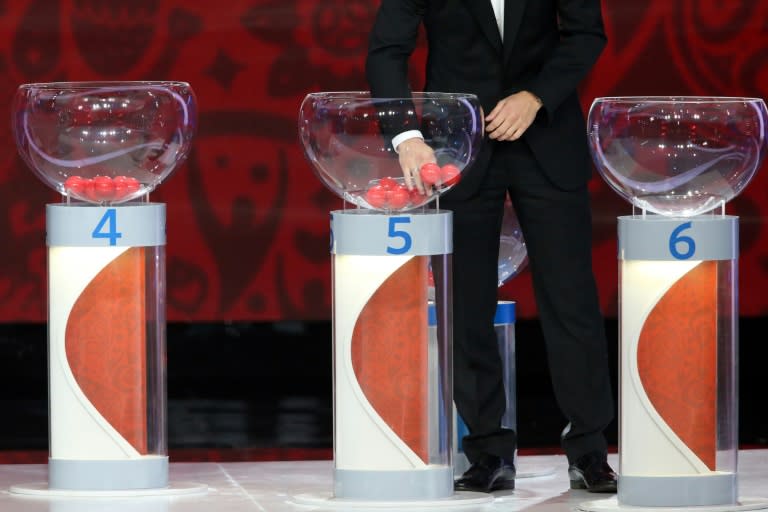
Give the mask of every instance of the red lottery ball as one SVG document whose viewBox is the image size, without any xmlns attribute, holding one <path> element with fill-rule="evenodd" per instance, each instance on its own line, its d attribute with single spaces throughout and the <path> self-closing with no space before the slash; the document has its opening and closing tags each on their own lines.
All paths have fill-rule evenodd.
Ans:
<svg viewBox="0 0 768 512">
<path fill-rule="evenodd" d="M 387 203 L 387 190 L 379 185 L 375 185 L 368 189 L 365 195 L 365 198 L 369 205 L 375 208 L 383 208 Z"/>
<path fill-rule="evenodd" d="M 77 195 L 81 195 L 85 188 L 85 181 L 81 176 L 74 175 L 67 178 L 64 183 L 64 188 L 67 192 L 71 192 Z"/>
<path fill-rule="evenodd" d="M 128 195 L 126 188 L 126 183 L 114 180 L 115 189 L 114 194 L 114 200 L 121 200 Z"/>
<path fill-rule="evenodd" d="M 140 188 L 140 184 L 137 179 L 125 176 L 116 176 L 113 180 L 115 184 L 115 200 L 120 200 L 134 193 Z"/>
<path fill-rule="evenodd" d="M 402 186 L 398 186 L 389 192 L 388 200 L 390 208 L 395 209 L 400 209 L 406 207 L 410 202 L 410 193 L 406 188 Z"/>
<path fill-rule="evenodd" d="M 394 178 L 390 177 L 387 177 L 380 179 L 378 184 L 382 187 L 387 190 L 392 190 L 399 186 L 397 181 Z"/>
<path fill-rule="evenodd" d="M 125 180 L 126 188 L 130 194 L 139 190 L 141 186 L 141 184 L 137 179 L 132 177 L 128 177 L 126 181 Z"/>
<path fill-rule="evenodd" d="M 425 164 L 421 166 L 420 171 L 420 176 L 423 183 L 428 185 L 432 185 L 436 183 L 440 180 L 440 167 L 435 163 L 430 163 Z"/>
<path fill-rule="evenodd" d="M 93 201 L 100 201 L 96 195 L 95 190 L 95 185 L 94 180 L 89 178 L 90 179 L 84 179 L 84 189 L 82 195 L 83 198 Z"/>
<path fill-rule="evenodd" d="M 109 201 L 113 199 L 115 194 L 115 184 L 110 176 L 97 176 L 93 178 L 93 193 L 95 198 L 102 201 Z"/>
<path fill-rule="evenodd" d="M 460 175 L 460 171 L 458 167 L 452 164 L 447 164 L 441 167 L 441 180 L 444 185 L 448 186 L 453 185 L 459 181 Z"/>
<path fill-rule="evenodd" d="M 416 187 L 409 192 L 410 197 L 410 201 L 414 206 L 418 206 L 422 204 L 426 201 L 427 197 L 424 193 L 421 193 Z"/>
</svg>

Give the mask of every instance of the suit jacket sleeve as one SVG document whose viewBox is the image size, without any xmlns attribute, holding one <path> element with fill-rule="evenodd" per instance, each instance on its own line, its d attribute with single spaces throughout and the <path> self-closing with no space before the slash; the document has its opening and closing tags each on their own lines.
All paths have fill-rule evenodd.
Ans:
<svg viewBox="0 0 768 512">
<path fill-rule="evenodd" d="M 426 0 L 382 0 L 369 39 L 369 47 L 366 62 L 366 76 L 373 96 L 384 98 L 409 98 L 411 91 L 408 79 L 408 65 L 409 59 L 415 48 L 418 34 L 418 30 L 426 9 Z"/>
<path fill-rule="evenodd" d="M 527 88 L 541 99 L 546 113 L 550 116 L 568 96 L 573 94 L 597 60 L 605 45 L 606 40 L 601 11 L 600 0 L 558 0 L 558 10 L 560 33 L 560 42 L 531 83 L 527 84 Z"/>
<path fill-rule="evenodd" d="M 390 138 L 402 132 L 419 129 L 419 122 L 414 113 L 413 103 L 407 99 L 411 98 L 411 90 L 408 78 L 409 59 L 415 48 L 419 29 L 426 7 L 426 0 L 382 0 L 369 39 L 369 47 L 366 63 L 366 75 L 373 98 L 399 98 L 399 101 L 377 102 L 376 108 L 379 114 L 379 124 L 382 132 Z"/>
</svg>

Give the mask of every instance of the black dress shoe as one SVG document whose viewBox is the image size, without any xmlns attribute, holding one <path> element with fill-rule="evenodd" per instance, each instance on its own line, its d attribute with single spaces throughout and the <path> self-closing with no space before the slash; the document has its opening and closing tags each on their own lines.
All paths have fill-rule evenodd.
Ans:
<svg viewBox="0 0 768 512">
<path fill-rule="evenodd" d="M 596 451 L 584 455 L 578 458 L 575 463 L 569 466 L 570 489 L 585 489 L 590 492 L 601 493 L 617 493 L 617 477 L 615 473 L 608 464 L 606 454 Z"/>
<path fill-rule="evenodd" d="M 456 491 L 466 491 L 491 492 L 501 490 L 513 490 L 515 487 L 515 481 L 516 471 L 513 463 L 496 456 L 487 456 L 482 459 L 473 463 L 467 471 L 453 484 Z"/>
</svg>

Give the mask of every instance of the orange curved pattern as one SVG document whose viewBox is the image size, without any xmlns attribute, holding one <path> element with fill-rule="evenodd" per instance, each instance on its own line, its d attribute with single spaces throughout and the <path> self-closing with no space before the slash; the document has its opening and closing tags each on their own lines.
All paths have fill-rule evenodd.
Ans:
<svg viewBox="0 0 768 512">
<path fill-rule="evenodd" d="M 146 344 L 145 275 L 145 249 L 138 247 L 128 249 L 103 269 L 89 284 L 77 300 L 68 319 L 65 337 L 67 359 L 76 380 L 85 395 L 108 422 L 141 454 L 147 454 Z"/>
<path fill-rule="evenodd" d="M 643 326 L 638 345 L 638 368 L 640 380 L 651 402 L 663 419 L 681 440 L 714 472 L 716 464 L 716 417 L 717 311 L 717 265 L 713 260 L 701 263 L 675 283 L 656 305 Z"/>
<path fill-rule="evenodd" d="M 376 291 L 365 306 L 355 324 L 352 339 L 352 362 L 356 377 L 367 399 L 390 428 L 427 464 L 429 456 L 428 419 L 428 358 L 427 279 L 428 257 L 418 256 L 413 258 L 391 275 Z"/>
</svg>

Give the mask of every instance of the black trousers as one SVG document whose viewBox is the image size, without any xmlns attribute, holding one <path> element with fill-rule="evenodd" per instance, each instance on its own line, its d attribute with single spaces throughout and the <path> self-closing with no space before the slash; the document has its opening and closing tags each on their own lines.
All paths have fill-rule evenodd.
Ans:
<svg viewBox="0 0 768 512">
<path fill-rule="evenodd" d="M 450 194 L 441 199 L 441 207 L 454 211 L 453 295 L 454 321 L 454 401 L 470 432 L 463 440 L 464 450 L 471 463 L 486 455 L 496 455 L 512 459 L 516 446 L 516 432 L 499 427 L 506 406 L 502 376 L 502 368 L 493 321 L 497 303 L 497 283 L 499 240 L 506 193 L 510 194 L 526 244 L 539 318 L 544 336 L 555 398 L 568 423 L 561 437 L 561 444 L 570 462 L 593 450 L 605 451 L 607 447 L 603 431 L 613 418 L 613 404 L 607 346 L 592 267 L 591 238 L 591 213 L 587 186 L 574 190 L 562 190 L 547 180 L 524 141 L 497 143 L 483 185 L 470 200 L 451 201 Z M 543 364 L 539 361 L 518 361 L 518 365 Z"/>
</svg>

